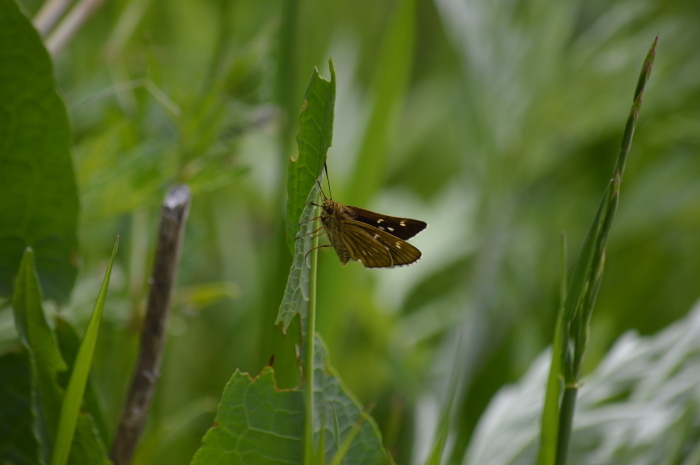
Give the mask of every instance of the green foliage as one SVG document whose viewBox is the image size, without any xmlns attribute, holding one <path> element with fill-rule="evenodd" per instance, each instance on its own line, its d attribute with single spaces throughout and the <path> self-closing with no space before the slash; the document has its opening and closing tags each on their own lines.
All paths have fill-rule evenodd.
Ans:
<svg viewBox="0 0 700 465">
<path fill-rule="evenodd" d="M 67 300 L 76 278 L 78 198 L 70 153 L 70 131 L 66 108 L 56 92 L 52 64 L 38 34 L 13 0 L 1 0 L 0 5 L 0 66 L 3 70 L 0 81 L 0 196 L 4 199 L 0 204 L 0 294 L 9 295 L 25 247 L 32 247 L 36 255 L 37 271 L 46 297 L 63 302 Z"/>
<path fill-rule="evenodd" d="M 301 389 L 280 390 L 275 387 L 273 369 L 268 367 L 255 379 L 237 371 L 228 382 L 220 403 L 214 426 L 204 437 L 202 446 L 193 459 L 193 465 L 302 463 L 304 399 Z M 346 389 L 328 360 L 324 343 L 317 337 L 315 346 L 314 369 L 316 373 L 314 433 L 317 442 L 325 444 L 325 463 L 331 463 L 334 459 L 339 464 L 376 465 L 387 463 L 377 426 L 352 395 Z"/>
<path fill-rule="evenodd" d="M 660 36 L 659 53 L 629 157 L 615 228 L 606 245 L 605 278 L 600 286 L 582 373 L 593 371 L 615 340 L 631 328 L 650 335 L 683 317 L 696 299 L 700 272 L 700 157 L 699 29 L 700 9 L 692 2 L 595 2 L 454 0 L 377 2 L 177 0 L 166 2 L 102 2 L 54 59 L 57 86 L 74 128 L 71 147 L 80 203 L 78 274 L 70 299 L 42 306 L 61 315 L 55 328 L 64 361 L 70 366 L 79 345 L 62 331 L 69 320 L 81 335 L 88 324 L 116 234 L 122 238 L 96 347 L 84 408 L 96 419 L 95 397 L 105 404 L 103 421 L 95 421 L 106 444 L 118 419 L 137 348 L 162 194 L 175 182 L 187 182 L 194 192 L 157 394 L 133 465 L 190 463 L 213 419 L 219 398 L 233 371 L 260 373 L 273 355 L 278 386 L 298 386 L 297 320 L 285 338 L 274 325 L 290 267 L 285 175 L 309 72 L 333 56 L 338 78 L 333 145 L 327 160 L 334 195 L 341 202 L 427 221 L 431 226 L 414 240 L 425 256 L 415 267 L 370 271 L 355 263 L 342 268 L 331 249 L 318 250 L 317 327 L 349 392 L 368 406 L 396 463 L 426 463 L 441 412 L 453 413 L 442 454 L 444 463 L 461 464 L 478 423 L 479 442 L 495 442 L 502 453 L 522 443 L 519 430 L 537 438 L 545 373 L 526 401 L 507 406 L 514 413 L 527 413 L 520 428 L 491 432 L 479 418 L 501 385 L 518 381 L 552 338 L 559 301 L 558 237 L 566 229 L 570 255 L 579 252 L 619 148 L 619 132 L 641 57 L 657 32 Z M 22 351 L 8 300 L 0 301 L 0 361 Z M 573 423 L 571 461 L 586 454 L 585 427 Z M 1 27 L 0 51 L 23 50 L 25 42 L 3 40 L 16 29 Z M 0 257 L 15 246 L 14 270 L 0 269 L 0 276 L 14 276 L 24 246 L 4 243 Z M 19 202 L 0 182 L 3 212 Z M 34 22 L 40 2 L 19 0 Z M 5 81 L 15 67 L 1 66 L 0 95 L 6 95 Z M 449 396 L 452 376 L 460 377 L 453 405 Z M 674 448 L 659 440 L 671 464 Z M 685 412 L 689 397 L 678 397 L 677 408 Z M 301 215 L 308 190 L 297 195 Z M 67 384 L 69 372 L 59 372 L 59 385 Z M 0 133 L 12 130 L 0 115 Z M 31 422 L 32 413 L 25 410 L 17 417 Z M 335 431 L 334 419 L 326 418 L 326 429 Z M 530 463 L 538 447 L 529 441 Z M 612 456 L 610 449 L 599 448 L 599 457 Z"/>
<path fill-rule="evenodd" d="M 68 369 L 60 353 L 53 331 L 48 324 L 41 306 L 41 294 L 34 266 L 34 253 L 28 248 L 21 260 L 12 303 L 18 333 L 29 354 L 31 369 L 31 382 L 32 388 L 31 409 L 37 425 L 33 430 L 37 431 L 42 463 L 48 463 L 53 455 L 58 442 L 59 419 L 65 397 L 63 388 L 59 383 L 59 373 Z M 90 415 L 79 415 L 68 462 L 75 465 L 108 463 L 104 446 L 96 435 Z"/>
</svg>

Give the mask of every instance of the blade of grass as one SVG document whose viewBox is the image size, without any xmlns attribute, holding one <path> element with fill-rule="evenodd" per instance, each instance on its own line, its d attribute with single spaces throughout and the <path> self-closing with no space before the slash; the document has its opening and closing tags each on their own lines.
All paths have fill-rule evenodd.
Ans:
<svg viewBox="0 0 700 465">
<path fill-rule="evenodd" d="M 566 234 L 562 231 L 561 240 L 561 272 L 560 305 L 556 320 L 550 367 L 547 383 L 546 396 L 541 421 L 541 434 L 539 454 L 537 464 L 553 464 L 555 459 L 559 420 L 559 403 L 562 390 L 561 356 L 562 350 L 562 339 L 567 283 L 567 251 Z"/>
<path fill-rule="evenodd" d="M 388 24 L 380 49 L 379 64 L 374 76 L 371 90 L 373 105 L 359 153 L 358 159 L 350 185 L 348 202 L 353 205 L 364 205 L 381 184 L 388 153 L 387 146 L 410 80 L 413 62 L 416 22 L 416 0 L 400 0 L 396 5 Z"/>
<path fill-rule="evenodd" d="M 552 353 L 552 362 L 542 420 L 542 438 L 538 459 L 539 465 L 564 465 L 566 460 L 581 372 L 590 329 L 590 320 L 602 277 L 607 240 L 618 204 L 621 181 L 640 109 L 645 86 L 649 79 L 655 55 L 658 36 L 654 41 L 645 59 L 635 91 L 632 108 L 625 127 L 620 151 L 616 160 L 615 169 L 585 240 L 568 290 L 563 308 L 558 318 Z M 560 390 L 559 379 L 561 373 L 564 379 L 564 390 L 560 406 L 558 398 Z M 552 440 L 555 429 L 557 438 L 556 443 Z M 557 409 L 558 419 L 553 418 Z"/>
<path fill-rule="evenodd" d="M 88 378 L 100 325 L 103 310 L 112 269 L 120 238 L 117 238 L 107 270 L 91 317 L 75 361 L 70 379 L 62 405 L 54 449 L 50 465 L 63 465 L 67 462 L 70 451 L 84 393 Z"/>
</svg>

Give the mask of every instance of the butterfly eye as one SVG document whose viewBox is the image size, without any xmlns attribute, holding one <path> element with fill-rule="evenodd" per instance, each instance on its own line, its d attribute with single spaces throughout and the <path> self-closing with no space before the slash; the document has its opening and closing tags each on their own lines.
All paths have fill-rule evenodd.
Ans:
<svg viewBox="0 0 700 465">
<path fill-rule="evenodd" d="M 334 213 L 334 209 L 332 207 L 328 206 L 326 207 L 324 207 L 326 211 L 327 214 L 332 215 Z"/>
</svg>

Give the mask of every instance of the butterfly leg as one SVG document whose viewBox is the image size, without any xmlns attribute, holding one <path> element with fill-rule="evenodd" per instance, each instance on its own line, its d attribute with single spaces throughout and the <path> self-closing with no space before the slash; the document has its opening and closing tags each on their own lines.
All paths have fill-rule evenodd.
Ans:
<svg viewBox="0 0 700 465">
<path fill-rule="evenodd" d="M 308 220 L 302 222 L 298 224 L 298 226 L 302 226 L 301 225 L 317 219 L 321 217 L 319 216 L 312 218 Z"/>
<path fill-rule="evenodd" d="M 305 261 L 310 253 L 314 250 L 322 248 L 331 247 L 333 246 L 329 244 L 322 244 L 309 250 L 305 256 Z"/>
<path fill-rule="evenodd" d="M 295 240 L 315 233 L 319 231 L 325 227 L 323 225 L 321 226 L 315 230 L 309 232 L 302 235 L 298 236 L 295 237 Z"/>
</svg>

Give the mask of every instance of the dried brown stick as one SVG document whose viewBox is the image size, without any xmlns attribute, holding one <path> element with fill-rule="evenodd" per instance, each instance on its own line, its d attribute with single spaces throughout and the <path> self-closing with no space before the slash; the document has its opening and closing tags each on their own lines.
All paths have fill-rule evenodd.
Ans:
<svg viewBox="0 0 700 465">
<path fill-rule="evenodd" d="M 146 419 L 157 381 L 165 342 L 167 321 L 170 308 L 170 302 L 182 243 L 184 228 L 188 214 L 191 197 L 189 188 L 183 184 L 170 189 L 164 200 L 156 254 L 154 262 L 148 304 L 142 331 L 139 352 L 132 382 L 117 430 L 110 457 L 115 465 L 126 465 L 130 464 Z"/>
</svg>

